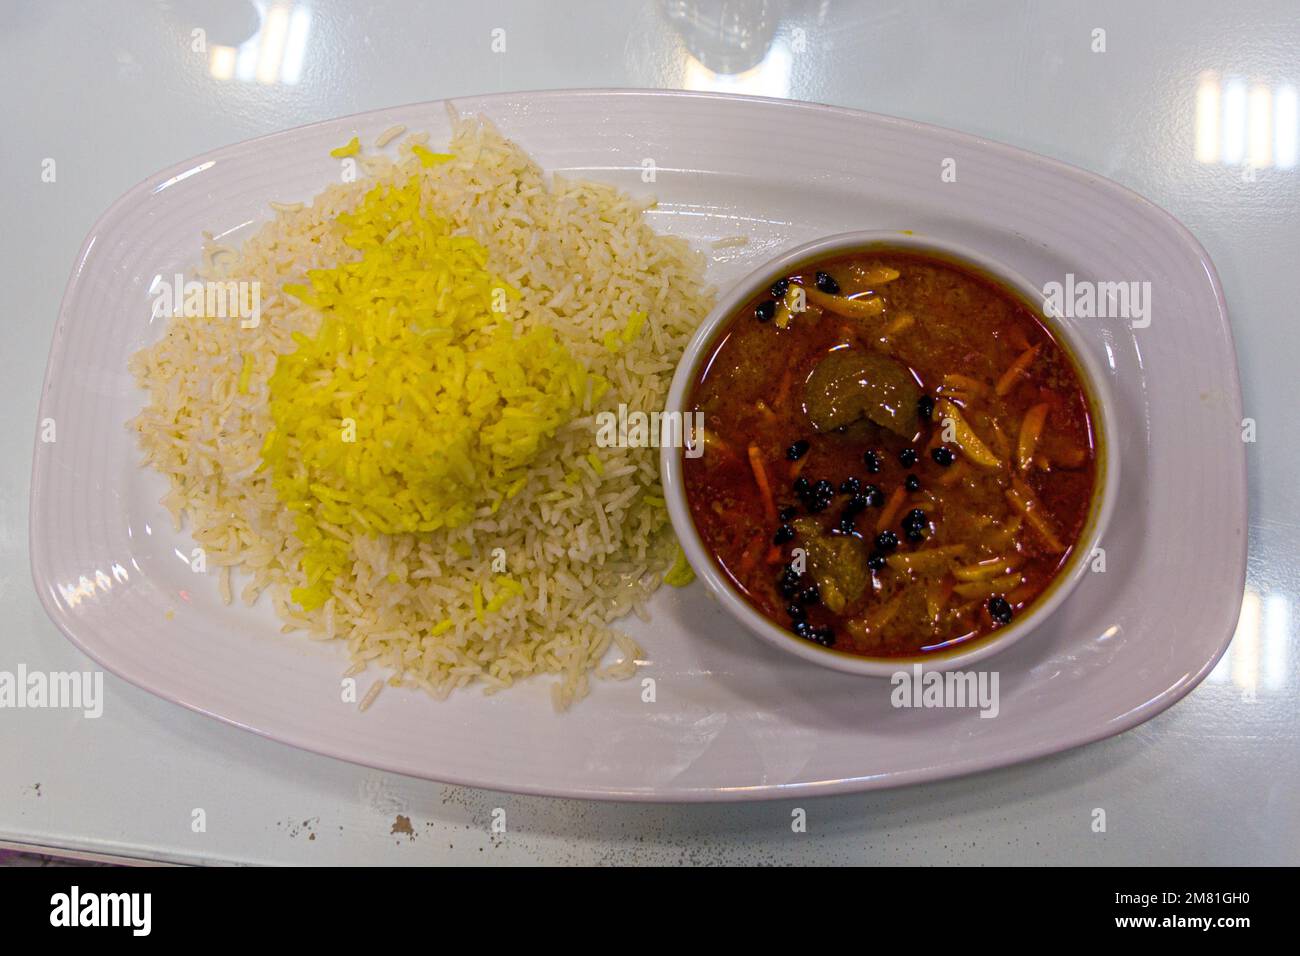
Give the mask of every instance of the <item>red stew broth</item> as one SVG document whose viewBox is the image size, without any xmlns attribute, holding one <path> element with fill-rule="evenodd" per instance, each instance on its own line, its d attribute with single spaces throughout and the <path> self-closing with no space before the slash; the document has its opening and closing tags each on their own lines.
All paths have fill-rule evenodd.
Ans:
<svg viewBox="0 0 1300 956">
<path fill-rule="evenodd" d="M 869 657 L 909 657 L 936 651 L 992 633 L 1033 605 L 1065 565 L 1087 521 L 1095 486 L 1096 456 L 1087 397 L 1075 365 L 1027 303 L 995 281 L 953 261 L 908 251 L 879 248 L 813 263 L 792 274 L 782 299 L 765 290 L 732 316 L 701 368 L 688 398 L 688 410 L 704 413 L 704 453 L 683 462 L 687 498 L 696 528 L 718 563 L 751 604 L 771 620 L 825 646 Z M 809 388 L 829 379 L 822 362 L 833 352 L 841 366 L 904 370 L 912 381 L 887 394 L 867 375 L 847 378 L 879 398 L 868 417 L 818 431 L 810 417 Z M 898 397 L 912 390 L 935 405 L 931 417 L 890 422 Z M 813 402 L 823 425 L 852 415 L 857 393 L 839 391 L 835 403 Z M 834 487 L 828 505 L 817 510 L 826 494 L 800 495 L 795 489 L 800 478 Z M 791 314 L 781 303 L 795 304 L 802 288 L 808 310 Z M 896 549 L 876 543 L 881 531 L 895 533 Z M 899 460 L 907 448 L 917 459 L 909 468 Z M 871 472 L 866 453 L 874 451 L 880 470 Z M 907 490 L 909 474 L 920 488 Z"/>
</svg>

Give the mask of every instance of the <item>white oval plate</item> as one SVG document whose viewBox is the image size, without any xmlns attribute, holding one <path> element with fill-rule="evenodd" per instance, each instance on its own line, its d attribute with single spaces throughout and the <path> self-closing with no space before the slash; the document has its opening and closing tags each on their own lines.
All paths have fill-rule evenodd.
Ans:
<svg viewBox="0 0 1300 956">
<path fill-rule="evenodd" d="M 30 528 L 34 582 L 48 614 L 79 648 L 116 674 L 167 699 L 289 744 L 380 768 L 460 784 L 531 793 L 644 800 L 733 800 L 850 791 L 946 777 L 1012 763 L 1106 737 L 1145 721 L 1186 694 L 1208 673 L 1229 642 L 1239 610 L 1245 571 L 1246 490 L 1240 390 L 1223 293 L 1207 253 L 1180 224 L 1148 201 L 1100 177 L 1023 151 L 927 125 L 830 107 L 721 95 L 631 90 L 508 94 L 453 101 L 462 112 L 484 112 L 549 170 L 595 178 L 660 199 L 653 223 L 710 249 L 713 240 L 745 234 L 749 243 L 712 250 L 711 279 L 722 288 L 782 249 L 831 233 L 865 229 L 914 230 L 980 249 L 1038 284 L 1066 280 L 1151 282 L 1152 322 L 1139 330 L 1125 319 L 1068 319 L 1094 349 L 1117 399 L 1123 475 L 1116 515 L 1104 540 L 1106 571 L 1089 575 L 1041 630 L 981 665 L 998 676 L 998 716 L 985 719 L 977 709 L 895 709 L 889 682 L 831 672 L 780 653 L 749 636 L 696 586 L 657 594 L 651 625 L 629 624 L 649 660 L 636 681 L 597 684 L 591 696 L 565 716 L 552 713 L 545 678 L 490 698 L 472 690 L 440 704 L 418 692 L 388 690 L 364 714 L 339 700 L 344 649 L 282 634 L 270 608 L 223 607 L 214 581 L 189 570 L 190 543 L 158 504 L 166 483 L 143 469 L 126 423 L 144 400 L 126 369 L 127 356 L 156 338 L 147 291 L 154 276 L 184 271 L 198 259 L 201 230 L 238 242 L 269 216 L 268 201 L 308 199 L 339 174 L 328 150 L 359 134 L 364 144 L 397 122 L 444 140 L 449 131 L 444 103 L 417 104 L 320 123 L 224 148 L 155 175 L 119 199 L 96 224 L 78 256 L 57 323 L 38 416 L 54 423 L 56 442 L 36 441 Z M 940 180 L 949 159 L 956 161 L 956 182 Z M 655 183 L 643 182 L 644 160 L 654 160 Z"/>
</svg>

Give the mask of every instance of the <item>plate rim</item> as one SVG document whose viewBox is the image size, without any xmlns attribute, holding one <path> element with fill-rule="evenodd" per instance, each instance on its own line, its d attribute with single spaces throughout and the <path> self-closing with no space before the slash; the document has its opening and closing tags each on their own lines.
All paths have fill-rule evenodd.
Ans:
<svg viewBox="0 0 1300 956">
<path fill-rule="evenodd" d="M 49 592 L 50 580 L 44 566 L 52 557 L 37 533 L 37 509 L 46 505 L 40 480 L 41 433 L 52 377 L 70 317 L 69 305 L 97 236 L 122 208 L 157 190 L 159 184 L 190 170 L 216 154 L 292 137 L 308 130 L 406 111 L 452 107 L 472 101 L 487 112 L 494 102 L 511 103 L 522 99 L 689 98 L 722 102 L 761 103 L 771 107 L 873 122 L 984 148 L 999 156 L 1028 160 L 1090 189 L 1106 190 L 1160 222 L 1203 269 L 1215 297 L 1218 321 L 1231 360 L 1223 386 L 1230 413 L 1239 420 L 1244 409 L 1237 350 L 1222 284 L 1212 258 L 1187 226 L 1162 207 L 1122 183 L 1053 157 L 971 133 L 917 120 L 822 103 L 724 92 L 606 87 L 509 91 L 422 100 L 322 119 L 226 144 L 172 164 L 143 178 L 117 198 L 95 219 L 77 253 L 61 299 L 41 385 L 29 483 L 28 532 L 29 563 L 34 589 L 47 616 L 80 652 L 122 680 L 161 699 L 274 742 L 360 766 L 445 784 L 534 796 L 647 803 L 740 802 L 831 795 L 885 789 L 963 777 L 1034 761 L 1116 736 L 1160 714 L 1184 698 L 1210 674 L 1231 644 L 1240 612 L 1247 575 L 1249 499 L 1248 466 L 1244 445 L 1236 457 L 1233 505 L 1242 529 L 1231 564 L 1234 599 L 1229 603 L 1219 647 L 1199 668 L 1126 713 L 1062 740 L 1055 738 L 1001 753 L 923 767 L 817 781 L 735 787 L 694 787 L 670 790 L 508 783 L 471 774 L 440 773 L 405 765 L 399 760 L 358 758 L 292 732 L 271 732 L 178 697 L 175 693 L 118 670 L 101 649 L 93 650 L 78 637 Z"/>
</svg>

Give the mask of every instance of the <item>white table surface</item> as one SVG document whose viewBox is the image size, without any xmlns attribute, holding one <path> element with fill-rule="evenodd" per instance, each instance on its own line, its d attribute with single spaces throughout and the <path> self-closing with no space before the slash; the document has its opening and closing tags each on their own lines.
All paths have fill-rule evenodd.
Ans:
<svg viewBox="0 0 1300 956">
<path fill-rule="evenodd" d="M 1296 88 L 1300 81 L 1300 9 L 1292 2 L 1233 5 L 1204 0 L 1154 3 L 848 2 L 841 0 L 412 3 L 323 0 L 261 4 L 189 0 L 87 3 L 50 0 L 0 5 L 0 259 L 7 299 L 0 313 L 0 384 L 7 399 L 0 420 L 0 670 L 77 670 L 90 666 L 43 615 L 28 568 L 27 502 L 38 393 L 61 294 L 79 245 L 96 217 L 123 191 L 158 168 L 221 145 L 306 122 L 399 103 L 502 90 L 616 86 L 722 89 L 826 102 L 928 121 L 1008 142 L 1091 169 L 1139 191 L 1187 223 L 1216 261 L 1230 305 L 1248 414 L 1258 421 L 1258 441 L 1249 445 L 1250 565 L 1242 620 L 1230 651 L 1210 679 L 1167 713 L 1115 739 L 1019 767 L 933 785 L 805 802 L 807 833 L 791 832 L 793 803 L 699 806 L 616 805 L 509 796 L 396 777 L 297 751 L 188 712 L 106 675 L 104 719 L 86 720 L 69 710 L 0 710 L 0 841 L 176 861 L 429 863 L 434 862 L 1300 863 L 1300 650 L 1296 622 L 1300 585 L 1300 432 L 1294 411 L 1300 347 L 1300 173 L 1295 166 Z M 259 23 L 287 25 L 279 70 L 260 83 L 255 73 Z M 237 47 L 251 38 L 253 76 L 213 47 Z M 743 41 L 736 50 L 709 33 L 723 18 Z M 494 809 L 506 810 L 506 833 L 490 832 Z M 506 52 L 490 51 L 494 28 L 506 30 Z M 1106 810 L 1106 833 L 1092 832 L 1093 808 Z M 194 809 L 206 811 L 206 833 L 191 832 Z M 193 52 L 193 29 L 204 29 L 208 53 Z M 56 182 L 41 182 L 44 159 L 56 160 Z M 392 832 L 399 815 L 409 818 L 411 833 Z"/>
</svg>

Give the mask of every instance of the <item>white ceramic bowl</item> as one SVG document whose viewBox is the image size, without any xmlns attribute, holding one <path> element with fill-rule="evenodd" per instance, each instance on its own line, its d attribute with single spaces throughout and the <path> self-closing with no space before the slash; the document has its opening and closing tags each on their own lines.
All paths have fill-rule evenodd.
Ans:
<svg viewBox="0 0 1300 956">
<path fill-rule="evenodd" d="M 699 536 L 686 501 L 681 448 L 662 448 L 661 469 L 669 515 L 678 538 L 693 569 L 723 605 L 744 626 L 771 645 L 823 666 L 858 675 L 888 677 L 919 662 L 926 669 L 949 670 L 967 667 L 1015 643 L 1044 621 L 1065 599 L 1087 571 L 1088 560 L 1101 537 L 1113 511 L 1119 480 L 1118 444 L 1114 439 L 1115 408 L 1106 381 L 1085 342 L 1072 327 L 1042 313 L 1042 292 L 1009 268 L 967 247 L 934 237 L 884 231 L 862 231 L 834 235 L 798 246 L 752 272 L 722 296 L 688 343 L 672 382 L 666 404 L 667 411 L 686 411 L 686 401 L 702 360 L 710 354 L 719 335 L 739 307 L 772 282 L 814 262 L 879 245 L 936 254 L 971 266 L 1021 295 L 1071 356 L 1086 390 L 1097 449 L 1097 479 L 1088 519 L 1067 562 L 1047 589 L 1013 624 L 950 651 L 907 657 L 871 658 L 825 648 L 803 639 L 767 618 L 740 594 Z"/>
</svg>

